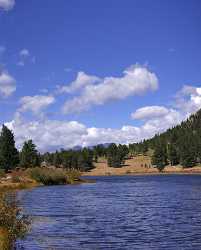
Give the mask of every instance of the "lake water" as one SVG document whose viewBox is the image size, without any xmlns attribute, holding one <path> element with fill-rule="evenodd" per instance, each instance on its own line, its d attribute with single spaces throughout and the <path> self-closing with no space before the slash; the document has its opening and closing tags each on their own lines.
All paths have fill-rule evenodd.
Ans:
<svg viewBox="0 0 201 250">
<path fill-rule="evenodd" d="M 43 187 L 36 188 L 32 190 L 20 191 L 19 198 L 24 211 L 33 218 L 32 230 L 23 241 L 17 242 L 17 249 L 36 250 L 48 249 L 49 250 L 70 250 L 127 249 L 131 250 L 134 249 L 146 250 L 153 249 L 201 249 L 201 176 L 173 175 L 166 176 L 148 176 L 96 177 L 96 183 L 76 185 Z"/>
</svg>

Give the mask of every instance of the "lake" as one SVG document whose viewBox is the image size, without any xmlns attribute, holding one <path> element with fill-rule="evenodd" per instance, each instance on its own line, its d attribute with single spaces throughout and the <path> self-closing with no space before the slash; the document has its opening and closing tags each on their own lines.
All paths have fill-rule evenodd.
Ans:
<svg viewBox="0 0 201 250">
<path fill-rule="evenodd" d="M 191 175 L 158 175 L 154 176 L 127 176 L 89 177 L 96 180 L 96 183 L 76 185 L 58 186 L 40 187 L 30 190 L 20 191 L 18 197 L 25 213 L 31 216 L 33 220 L 32 228 L 25 239 L 17 242 L 17 250 L 21 249 L 30 250 L 68 250 L 129 249 L 138 249 L 143 250 L 154 249 L 194 249 L 196 250 L 201 249 L 201 176 Z"/>
</svg>

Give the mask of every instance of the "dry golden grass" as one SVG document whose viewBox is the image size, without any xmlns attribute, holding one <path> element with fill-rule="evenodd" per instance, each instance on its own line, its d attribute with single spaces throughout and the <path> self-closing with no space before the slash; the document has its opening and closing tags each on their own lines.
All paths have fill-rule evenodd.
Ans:
<svg viewBox="0 0 201 250">
<path fill-rule="evenodd" d="M 11 246 L 10 247 L 10 242 L 9 238 L 8 233 L 5 229 L 0 228 L 0 249 L 3 250 L 9 250 Z"/>
<path fill-rule="evenodd" d="M 138 156 L 127 160 L 122 168 L 114 168 L 108 167 L 107 162 L 107 160 L 103 158 L 99 159 L 98 163 L 94 163 L 96 168 L 92 170 L 89 172 L 83 173 L 83 175 L 88 176 L 95 176 L 116 175 L 126 175 L 131 174 L 129 175 L 150 174 L 159 174 L 158 170 L 151 165 L 151 158 L 148 156 Z M 196 173 L 201 174 L 201 167 L 197 166 L 197 167 L 183 169 L 181 166 L 166 166 L 164 172 L 163 170 L 162 174 L 179 173 L 188 174 L 192 173 Z"/>
</svg>

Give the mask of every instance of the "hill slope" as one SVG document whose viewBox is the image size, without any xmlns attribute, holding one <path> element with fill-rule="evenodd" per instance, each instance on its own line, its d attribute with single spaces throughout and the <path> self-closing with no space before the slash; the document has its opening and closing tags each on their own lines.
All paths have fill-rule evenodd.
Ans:
<svg viewBox="0 0 201 250">
<path fill-rule="evenodd" d="M 180 164 L 185 167 L 191 167 L 201 163 L 201 110 L 190 116 L 187 120 L 176 126 L 159 135 L 155 135 L 152 139 L 142 141 L 144 142 L 129 145 L 130 151 L 136 153 L 143 153 L 150 149 L 154 150 L 156 159 L 154 160 L 163 161 L 165 165 L 165 163 L 169 163 L 172 165 Z"/>
</svg>

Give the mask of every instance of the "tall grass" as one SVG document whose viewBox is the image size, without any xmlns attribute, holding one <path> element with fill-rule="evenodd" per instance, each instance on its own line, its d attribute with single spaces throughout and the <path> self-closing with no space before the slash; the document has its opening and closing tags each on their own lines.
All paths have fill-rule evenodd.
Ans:
<svg viewBox="0 0 201 250">
<path fill-rule="evenodd" d="M 6 198 L 5 194 L 0 194 L 0 246 L 2 250 L 7 250 L 12 249 L 14 243 L 17 238 L 23 238 L 29 228 L 30 222 L 28 218 L 28 217 L 22 215 L 20 210 L 18 206 L 17 205 L 16 200 L 14 195 L 8 198 Z"/>
<path fill-rule="evenodd" d="M 67 178 L 65 174 L 62 170 L 58 169 L 57 171 L 56 169 L 54 170 L 45 168 L 41 168 L 38 167 L 30 169 L 29 168 L 28 173 L 29 173 L 31 178 L 32 178 L 36 181 L 45 185 L 57 185 L 64 184 L 67 182 Z"/>
<path fill-rule="evenodd" d="M 28 171 L 30 177 L 36 181 L 45 185 L 60 185 L 65 184 L 72 183 L 77 180 L 78 180 L 80 175 L 78 171 L 76 170 L 71 170 L 55 169 L 41 168 L 38 167 L 30 169 Z"/>
<path fill-rule="evenodd" d="M 2 169 L 0 169 L 0 178 L 2 178 L 6 176 L 5 171 Z"/>
</svg>

